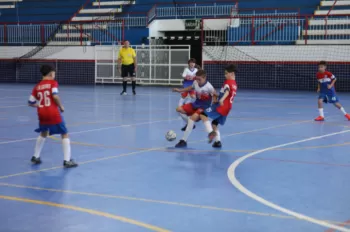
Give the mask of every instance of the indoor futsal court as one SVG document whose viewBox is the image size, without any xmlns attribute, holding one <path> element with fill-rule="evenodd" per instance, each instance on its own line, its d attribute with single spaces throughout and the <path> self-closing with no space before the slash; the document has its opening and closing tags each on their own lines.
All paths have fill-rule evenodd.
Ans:
<svg viewBox="0 0 350 232">
<path fill-rule="evenodd" d="M 1 232 L 24 231 L 79 232 L 109 232 L 113 231 L 134 232 L 145 231 L 216 232 L 293 232 L 302 231 L 313 232 L 350 231 L 350 180 L 350 122 L 332 105 L 325 106 L 326 122 L 313 122 L 317 114 L 317 93 L 308 92 L 239 90 L 230 115 L 224 127 L 220 127 L 223 146 L 221 150 L 214 149 L 207 142 L 207 135 L 200 121 L 188 140 L 188 148 L 175 150 L 174 146 L 184 133 L 180 130 L 184 125 L 175 110 L 180 94 L 170 92 L 171 88 L 139 87 L 136 95 L 119 96 L 120 86 L 60 86 L 60 93 L 65 109 L 64 115 L 72 143 L 72 158 L 80 164 L 78 168 L 66 170 L 62 166 L 62 146 L 59 137 L 52 137 L 47 140 L 41 156 L 43 163 L 34 167 L 30 162 L 35 144 L 37 120 L 36 110 L 27 106 L 27 100 L 33 88 L 32 84 L 0 84 L 0 147 L 1 151 L 0 174 L 0 216 Z M 340 93 L 341 103 L 350 111 L 350 93 Z M 169 142 L 164 137 L 168 130 L 174 130 L 177 135 L 177 141 Z"/>
</svg>

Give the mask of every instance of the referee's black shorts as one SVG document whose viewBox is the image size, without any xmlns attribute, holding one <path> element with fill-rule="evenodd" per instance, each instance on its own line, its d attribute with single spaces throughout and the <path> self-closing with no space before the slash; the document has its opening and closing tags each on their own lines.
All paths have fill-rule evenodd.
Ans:
<svg viewBox="0 0 350 232">
<path fill-rule="evenodd" d="M 136 76 L 135 71 L 135 65 L 133 64 L 129 64 L 131 65 L 122 65 L 121 68 L 121 77 L 125 78 L 126 77 L 134 77 Z"/>
</svg>

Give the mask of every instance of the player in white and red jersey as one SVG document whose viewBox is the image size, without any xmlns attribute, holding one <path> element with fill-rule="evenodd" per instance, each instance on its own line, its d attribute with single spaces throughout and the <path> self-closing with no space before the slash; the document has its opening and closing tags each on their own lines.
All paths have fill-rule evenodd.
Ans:
<svg viewBox="0 0 350 232">
<path fill-rule="evenodd" d="M 209 135 L 210 144 L 215 137 L 215 141 L 213 145 L 214 148 L 221 148 L 222 146 L 220 137 L 220 133 L 218 129 L 218 125 L 224 125 L 227 117 L 232 108 L 232 104 L 236 95 L 237 89 L 236 77 L 237 69 L 235 65 L 230 65 L 225 68 L 225 77 L 226 79 L 223 84 L 218 97 L 218 102 L 214 104 L 208 108 L 199 115 L 200 119 L 202 120 Z M 212 119 L 212 123 L 209 122 L 208 118 Z"/>
<path fill-rule="evenodd" d="M 336 81 L 336 79 L 334 75 L 330 72 L 326 70 L 327 68 L 327 64 L 325 61 L 321 61 L 318 66 L 319 72 L 318 70 L 317 76 L 318 84 L 318 88 L 317 92 L 319 92 L 318 103 L 319 114 L 321 115 L 314 120 L 317 121 L 324 121 L 324 118 L 323 103 L 331 103 L 335 105 L 342 112 L 346 118 L 350 121 L 350 116 L 345 110 L 339 102 L 339 98 L 337 97 L 334 85 Z"/>
<path fill-rule="evenodd" d="M 194 127 L 194 123 L 200 119 L 191 118 L 195 113 L 200 114 L 203 110 L 207 108 L 211 105 L 212 101 L 212 97 L 215 93 L 214 87 L 207 81 L 206 72 L 203 70 L 199 70 L 196 74 L 196 79 L 193 83 L 193 85 L 183 89 L 174 89 L 175 92 L 186 92 L 194 90 L 196 94 L 196 99 L 193 103 L 189 103 L 182 106 L 177 107 L 177 111 L 183 119 L 187 124 L 185 131 L 184 136 L 176 146 L 177 147 L 186 147 L 187 145 L 186 141 L 192 131 Z"/>
<path fill-rule="evenodd" d="M 196 59 L 192 58 L 188 61 L 188 67 L 185 68 L 183 73 L 182 76 L 184 78 L 183 83 L 183 88 L 188 88 L 186 87 L 192 86 L 196 76 L 196 74 L 198 70 L 196 63 Z M 193 99 L 195 99 L 196 98 L 194 90 L 192 90 L 188 92 L 182 92 L 181 95 L 178 106 L 182 106 L 184 103 L 186 98 L 190 97 Z"/>
<path fill-rule="evenodd" d="M 35 164 L 40 164 L 41 162 L 40 156 L 45 140 L 48 135 L 60 134 L 62 137 L 62 141 L 64 156 L 64 160 L 63 165 L 67 168 L 76 167 L 77 165 L 71 158 L 71 153 L 70 140 L 68 136 L 68 132 L 63 118 L 60 112 L 64 112 L 64 108 L 62 104 L 58 95 L 58 84 L 55 80 L 55 69 L 48 65 L 43 65 L 40 70 L 42 74 L 43 78 L 34 88 L 28 102 L 29 106 L 37 108 L 38 117 L 39 121 L 39 128 L 34 131 L 41 133 L 37 139 L 35 148 L 34 155 L 30 161 Z"/>
</svg>

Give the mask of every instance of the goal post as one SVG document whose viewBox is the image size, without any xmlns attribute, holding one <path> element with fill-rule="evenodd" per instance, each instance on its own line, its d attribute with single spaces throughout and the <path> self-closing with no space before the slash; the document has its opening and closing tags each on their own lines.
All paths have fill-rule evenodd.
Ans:
<svg viewBox="0 0 350 232">
<path fill-rule="evenodd" d="M 138 84 L 147 85 L 180 85 L 183 79 L 181 75 L 184 69 L 187 65 L 187 62 L 190 57 L 190 45 L 136 45 L 138 46 L 130 46 L 135 49 L 137 62 L 136 80 Z M 95 46 L 95 83 L 107 84 L 108 83 L 120 83 L 122 80 L 120 72 L 117 63 L 119 50 L 122 48 L 121 45 L 113 45 L 109 46 Z"/>
</svg>

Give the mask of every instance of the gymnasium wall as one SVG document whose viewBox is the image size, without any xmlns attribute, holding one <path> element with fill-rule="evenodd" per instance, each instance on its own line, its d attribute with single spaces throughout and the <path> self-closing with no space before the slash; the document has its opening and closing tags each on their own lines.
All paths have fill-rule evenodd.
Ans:
<svg viewBox="0 0 350 232">
<path fill-rule="evenodd" d="M 329 70 L 335 74 L 338 79 L 337 86 L 338 91 L 350 91 L 350 57 L 349 46 L 333 45 L 335 46 L 238 46 L 232 47 L 208 46 L 204 47 L 203 57 L 204 67 L 208 73 L 209 81 L 213 83 L 215 87 L 220 87 L 224 78 L 223 73 L 223 68 L 228 64 L 233 63 L 237 64 L 240 71 L 238 75 L 238 83 L 240 88 L 259 89 L 279 89 L 302 90 L 314 91 L 316 88 L 315 74 L 317 71 L 317 62 L 321 60 L 326 60 L 329 64 Z M 41 64 L 51 64 L 57 68 L 57 78 L 60 84 L 94 84 L 95 74 L 95 47 L 90 46 L 84 47 L 79 46 L 75 47 L 52 47 L 46 48 L 31 59 L 21 60 L 14 59 L 14 57 L 20 57 L 34 48 L 32 47 L 0 47 L 0 82 L 11 82 L 34 83 L 40 80 L 39 69 Z M 103 55 L 98 59 L 104 59 Z M 111 59 L 107 55 L 106 60 Z"/>
</svg>

